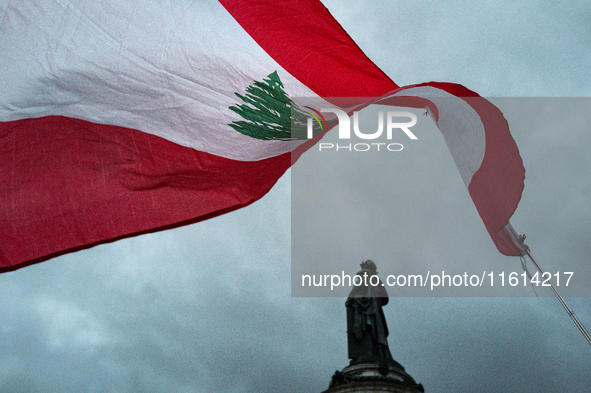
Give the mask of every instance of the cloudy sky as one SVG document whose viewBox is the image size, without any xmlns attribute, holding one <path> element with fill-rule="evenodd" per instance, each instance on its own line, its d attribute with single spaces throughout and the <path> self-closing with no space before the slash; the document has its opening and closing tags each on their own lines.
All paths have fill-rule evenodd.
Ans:
<svg viewBox="0 0 591 393">
<path fill-rule="evenodd" d="M 99 246 L 0 276 L 0 392 L 70 391 L 125 392 L 319 392 L 326 389 L 334 371 L 347 365 L 344 297 L 292 297 L 292 224 L 324 212 L 329 219 L 320 222 L 308 247 L 293 247 L 300 259 L 331 264 L 353 275 L 362 259 L 373 258 L 381 274 L 390 274 L 402 265 L 421 274 L 426 266 L 478 273 L 489 271 L 522 272 L 518 259 L 500 255 L 488 237 L 440 135 L 426 123 L 416 144 L 408 143 L 400 154 L 349 166 L 349 170 L 310 152 L 261 200 L 237 212 L 194 225 Z M 591 97 L 591 24 L 591 7 L 587 1 L 553 2 L 466 1 L 424 2 L 330 0 L 325 5 L 372 60 L 400 85 L 432 81 L 456 82 L 492 99 L 506 115 L 527 169 L 524 195 L 512 222 L 519 233 L 526 233 L 529 246 L 543 268 L 553 272 L 574 271 L 582 296 L 566 299 L 584 324 L 591 329 L 591 294 L 585 292 L 591 264 L 590 141 L 591 100 L 547 97 Z M 591 349 L 555 298 L 540 290 L 537 298 L 531 289 L 525 297 L 488 297 L 478 293 L 465 297 L 393 297 L 386 309 L 392 354 L 428 392 L 570 392 L 591 391 Z M 317 210 L 291 206 L 291 200 L 301 194 L 301 181 L 306 181 L 305 191 Z M 300 175 L 314 168 L 314 177 Z"/>
</svg>

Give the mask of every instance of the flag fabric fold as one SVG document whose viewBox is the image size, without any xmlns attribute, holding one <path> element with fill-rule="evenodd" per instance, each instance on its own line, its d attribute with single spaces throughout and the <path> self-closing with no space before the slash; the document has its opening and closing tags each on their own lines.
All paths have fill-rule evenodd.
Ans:
<svg viewBox="0 0 591 393">
<path fill-rule="evenodd" d="M 148 2 L 108 0 L 92 1 L 49 0 L 41 2 L 11 1 L 0 7 L 0 182 L 0 272 L 14 270 L 61 254 L 126 237 L 201 221 L 245 206 L 261 198 L 293 163 L 292 154 L 301 155 L 314 141 L 284 139 L 260 140 L 240 131 L 241 113 L 235 109 L 250 86 L 283 97 L 348 97 L 363 106 L 369 96 L 396 99 L 424 97 L 440 116 L 438 124 L 443 133 L 447 119 L 464 115 L 442 107 L 425 89 L 432 88 L 460 98 L 476 94 L 458 85 L 430 84 L 401 88 L 370 61 L 319 1 L 299 0 L 278 4 L 269 0 Z M 493 231 L 503 229 L 516 207 L 523 187 L 522 163 L 503 117 L 493 105 L 470 104 L 468 97 L 464 101 L 475 110 L 485 132 L 485 153 L 480 163 L 463 158 L 461 149 L 446 139 L 464 182 L 469 174 L 468 189 L 497 247 L 506 255 L 517 255 L 500 248 Z M 516 168 L 518 173 L 512 181 L 494 182 Z M 270 127 L 270 121 L 261 121 L 256 127 Z"/>
<path fill-rule="evenodd" d="M 383 98 L 379 103 L 425 107 L 442 133 L 464 183 L 485 226 L 497 248 L 503 255 L 514 256 L 525 255 L 525 251 L 509 221 L 518 206 L 524 186 L 525 171 L 517 146 L 510 133 L 508 123 L 499 109 L 487 100 L 465 87 L 456 84 L 431 82 L 422 84 L 403 87 Z"/>
</svg>

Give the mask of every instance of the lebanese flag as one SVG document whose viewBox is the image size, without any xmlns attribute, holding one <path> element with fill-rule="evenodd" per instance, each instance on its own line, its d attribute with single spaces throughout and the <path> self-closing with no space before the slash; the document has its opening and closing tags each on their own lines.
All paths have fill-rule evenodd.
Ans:
<svg viewBox="0 0 591 393">
<path fill-rule="evenodd" d="M 463 181 L 485 226 L 497 248 L 502 254 L 510 256 L 523 256 L 527 246 L 523 244 L 509 221 L 517 207 L 524 187 L 525 171 L 517 146 L 510 133 L 508 124 L 501 111 L 491 103 L 474 92 L 458 84 L 430 82 L 422 84 L 403 87 L 379 100 L 380 104 L 427 108 L 428 113 L 441 131 Z"/>
<path fill-rule="evenodd" d="M 142 2 L 134 0 L 67 1 L 47 0 L 40 2 L 13 1 L 0 11 L 0 254 L 0 272 L 11 271 L 62 254 L 127 237 L 198 222 L 245 206 L 262 197 L 303 152 L 318 140 L 295 140 L 272 120 L 251 120 L 258 115 L 256 98 L 280 104 L 279 114 L 291 104 L 285 97 L 315 97 L 322 103 L 325 97 L 347 97 L 349 111 L 377 101 L 367 97 L 382 97 L 396 105 L 415 106 L 417 99 L 430 110 L 443 133 L 448 117 L 461 122 L 465 113 L 446 108 L 422 88 L 434 88 L 469 104 L 479 119 L 485 142 L 484 155 L 473 155 L 466 173 L 446 137 L 463 179 L 471 172 L 467 186 L 498 250 L 508 255 L 521 255 L 520 247 L 500 246 L 501 234 L 520 200 L 524 169 L 501 112 L 484 99 L 475 105 L 466 98 L 478 96 L 459 85 L 439 84 L 400 88 L 379 69 L 362 52 L 318 0 L 298 0 L 279 3 L 271 0 Z M 257 130 L 276 127 L 279 135 L 259 135 Z"/>
</svg>

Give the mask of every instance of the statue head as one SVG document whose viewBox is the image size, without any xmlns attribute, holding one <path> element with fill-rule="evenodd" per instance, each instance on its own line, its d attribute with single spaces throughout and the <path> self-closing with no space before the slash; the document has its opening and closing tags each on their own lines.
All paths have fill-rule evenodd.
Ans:
<svg viewBox="0 0 591 393">
<path fill-rule="evenodd" d="M 370 260 L 368 260 L 366 261 L 361 263 L 360 265 L 363 270 L 367 270 L 373 273 L 373 274 L 377 274 L 377 268 L 374 262 Z"/>
</svg>

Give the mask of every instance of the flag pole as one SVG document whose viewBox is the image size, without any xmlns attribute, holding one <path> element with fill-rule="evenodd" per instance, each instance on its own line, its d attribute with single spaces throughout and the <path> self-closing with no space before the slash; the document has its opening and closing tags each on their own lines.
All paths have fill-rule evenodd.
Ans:
<svg viewBox="0 0 591 393">
<path fill-rule="evenodd" d="M 575 314 L 570 308 L 556 289 L 552 283 L 550 279 L 548 279 L 551 288 L 555 295 L 569 315 L 575 324 L 579 329 L 590 345 L 591 345 L 591 336 L 584 326 L 579 320 Z M 529 248 L 526 248 L 525 251 L 529 257 L 540 273 L 540 275 L 544 273 L 531 254 Z"/>
</svg>

